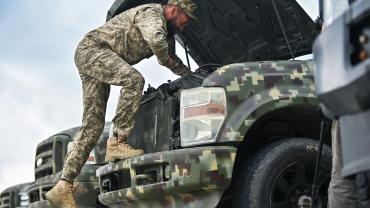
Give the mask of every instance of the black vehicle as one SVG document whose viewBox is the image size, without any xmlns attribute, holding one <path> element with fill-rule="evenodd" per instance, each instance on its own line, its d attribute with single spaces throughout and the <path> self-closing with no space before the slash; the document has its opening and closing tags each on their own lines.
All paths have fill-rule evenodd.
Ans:
<svg viewBox="0 0 370 208">
<path fill-rule="evenodd" d="M 73 142 L 74 135 L 78 132 L 79 127 L 68 129 L 60 132 L 39 143 L 36 150 L 35 165 L 35 181 L 27 187 L 27 191 L 30 203 L 28 207 L 40 208 L 41 207 L 50 207 L 47 200 L 43 200 L 43 195 L 51 189 L 60 179 L 65 157 Z M 104 159 L 105 157 L 106 143 L 108 136 L 111 123 L 107 123 L 98 143 L 94 149 L 90 154 L 88 160 L 82 169 L 81 172 L 74 182 L 76 199 L 77 205 L 82 208 L 93 207 L 105 207 L 100 204 L 97 197 L 99 192 L 96 188 L 98 185 L 98 179 L 96 176 L 96 170 L 105 163 Z"/>
<path fill-rule="evenodd" d="M 0 208 L 14 208 L 27 207 L 29 204 L 29 199 L 26 191 L 30 183 L 25 183 L 23 184 L 19 184 L 8 188 L 4 190 L 0 193 Z"/>
</svg>

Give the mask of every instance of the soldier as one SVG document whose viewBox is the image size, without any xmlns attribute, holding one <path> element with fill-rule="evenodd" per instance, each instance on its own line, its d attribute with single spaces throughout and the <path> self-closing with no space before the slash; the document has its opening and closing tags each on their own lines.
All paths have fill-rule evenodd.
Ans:
<svg viewBox="0 0 370 208">
<path fill-rule="evenodd" d="M 343 166 L 342 161 L 342 149 L 340 132 L 339 125 L 339 121 L 335 120 L 332 126 L 332 165 L 331 180 L 329 185 L 328 194 L 328 208 L 355 208 L 359 207 L 357 200 L 356 185 L 354 180 L 350 179 L 342 178 L 341 171 Z M 335 0 L 324 1 L 324 7 L 325 11 L 324 20 L 325 27 L 328 26 L 346 10 L 349 6 L 348 1 L 342 0 L 341 1 Z"/>
<path fill-rule="evenodd" d="M 332 156 L 333 154 L 332 163 L 332 167 L 331 180 L 328 191 L 328 208 L 355 208 L 359 207 L 357 200 L 356 185 L 354 180 L 342 178 L 341 171 L 343 166 L 342 161 L 342 154 L 340 138 L 339 122 L 334 120 L 332 128 Z"/>
<path fill-rule="evenodd" d="M 173 34 L 169 34 L 170 28 L 181 30 L 187 25 L 191 18 L 195 19 L 193 14 L 197 6 L 190 0 L 169 0 L 168 5 L 154 4 L 145 4 L 121 13 L 100 27 L 88 33 L 79 44 L 75 54 L 75 61 L 82 81 L 83 93 L 83 104 L 84 110 L 83 114 L 82 125 L 74 140 L 74 145 L 66 157 L 62 173 L 61 179 L 54 188 L 47 193 L 46 197 L 53 206 L 73 208 L 77 207 L 73 195 L 73 183 L 87 159 L 89 154 L 96 144 L 104 128 L 106 106 L 110 90 L 110 85 L 122 86 L 121 92 L 113 122 L 114 126 L 113 131 L 114 139 L 109 139 L 107 145 L 107 154 L 106 159 L 110 160 L 117 159 L 122 159 L 143 154 L 143 150 L 135 149 L 129 146 L 126 141 L 134 125 L 134 118 L 140 103 L 144 81 L 142 75 L 131 66 L 155 54 L 159 63 L 178 75 L 182 76 L 191 72 L 174 53 L 175 42 Z"/>
</svg>

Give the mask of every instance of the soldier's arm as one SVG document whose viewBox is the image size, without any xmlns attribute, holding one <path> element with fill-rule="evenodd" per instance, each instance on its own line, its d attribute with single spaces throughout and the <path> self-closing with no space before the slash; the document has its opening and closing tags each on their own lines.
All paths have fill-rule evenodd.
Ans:
<svg viewBox="0 0 370 208">
<path fill-rule="evenodd" d="M 175 50 L 176 52 L 175 42 L 175 38 L 172 36 L 168 37 L 167 38 L 168 45 L 169 47 L 169 51 L 170 57 L 174 60 L 175 64 L 175 65 L 170 68 L 169 66 L 169 69 L 175 74 L 181 76 L 191 73 L 191 71 L 187 66 L 183 64 L 182 60 L 176 55 Z"/>
<path fill-rule="evenodd" d="M 165 22 L 162 18 L 159 12 L 151 8 L 147 8 L 139 13 L 135 19 L 135 24 L 140 30 L 142 34 L 144 39 L 148 44 L 151 49 L 156 56 L 158 60 L 159 64 L 167 67 L 171 67 L 174 63 L 170 61 L 169 51 L 169 47 L 167 41 L 167 31 L 165 26 Z"/>
<path fill-rule="evenodd" d="M 171 53 L 173 56 L 176 52 L 176 44 L 175 39 L 173 35 L 168 35 L 167 37 L 168 49 L 169 47 L 168 52 L 171 56 Z"/>
</svg>

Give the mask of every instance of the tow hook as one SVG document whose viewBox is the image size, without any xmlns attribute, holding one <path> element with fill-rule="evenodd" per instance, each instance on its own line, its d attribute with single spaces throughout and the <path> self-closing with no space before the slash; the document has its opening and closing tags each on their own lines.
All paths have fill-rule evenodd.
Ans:
<svg viewBox="0 0 370 208">
<path fill-rule="evenodd" d="M 298 201 L 298 208 L 313 208 L 313 202 L 312 197 L 304 195 L 305 196 L 301 196 Z"/>
</svg>

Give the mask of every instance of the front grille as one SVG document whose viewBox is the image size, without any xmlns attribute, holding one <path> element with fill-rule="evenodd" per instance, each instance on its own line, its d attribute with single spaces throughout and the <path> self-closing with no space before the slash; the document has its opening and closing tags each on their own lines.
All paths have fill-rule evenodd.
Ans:
<svg viewBox="0 0 370 208">
<path fill-rule="evenodd" d="M 14 199 L 15 196 L 14 195 L 12 192 L 5 192 L 0 195 L 0 208 L 9 208 L 14 207 L 14 203 L 12 199 Z"/>
<path fill-rule="evenodd" d="M 53 161 L 53 140 L 50 140 L 49 143 L 46 143 L 42 145 L 38 148 L 36 153 L 35 174 L 35 178 L 36 180 L 42 177 L 44 177 L 53 174 L 52 159 Z"/>
<path fill-rule="evenodd" d="M 47 192 L 52 189 L 53 185 L 46 185 L 48 186 L 44 186 L 38 187 L 34 189 L 29 191 L 28 193 L 29 197 L 29 201 L 30 203 L 34 203 L 40 201 L 46 193 Z"/>
<path fill-rule="evenodd" d="M 39 144 L 36 151 L 35 164 L 35 179 L 37 180 L 44 177 L 48 176 L 53 175 L 62 170 L 64 157 L 65 157 L 68 143 L 71 141 L 71 136 L 62 134 L 64 135 L 57 135 L 50 138 L 46 140 Z"/>
</svg>

